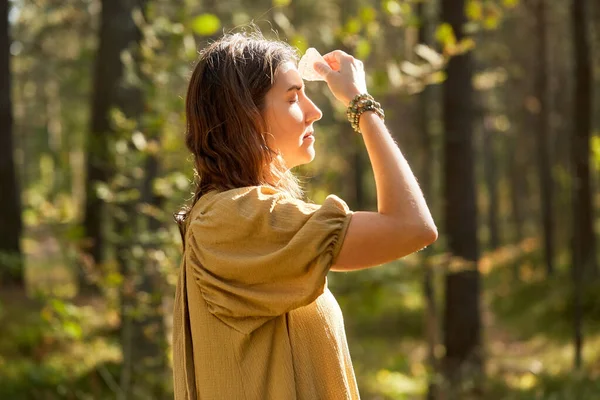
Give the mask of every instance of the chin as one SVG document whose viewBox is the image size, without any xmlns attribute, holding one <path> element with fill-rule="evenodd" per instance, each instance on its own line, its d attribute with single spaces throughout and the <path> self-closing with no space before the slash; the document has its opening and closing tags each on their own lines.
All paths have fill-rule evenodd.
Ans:
<svg viewBox="0 0 600 400">
<path fill-rule="evenodd" d="M 311 148 L 305 155 L 302 164 L 307 164 L 313 161 L 315 157 L 315 153 L 314 149 Z"/>
</svg>

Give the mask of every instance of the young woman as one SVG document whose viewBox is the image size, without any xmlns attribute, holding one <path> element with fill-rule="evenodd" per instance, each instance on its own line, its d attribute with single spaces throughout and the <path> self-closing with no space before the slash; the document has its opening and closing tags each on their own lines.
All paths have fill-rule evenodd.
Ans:
<svg viewBox="0 0 600 400">
<path fill-rule="evenodd" d="M 325 62 L 314 65 L 338 101 L 349 107 L 348 116 L 365 143 L 371 161 L 377 188 L 378 212 L 351 211 L 341 199 L 331 194 L 320 206 L 302 201 L 300 188 L 289 169 L 310 162 L 315 156 L 314 143 L 321 134 L 314 127 L 323 114 L 305 93 L 303 81 L 296 67 L 296 51 L 285 43 L 266 40 L 258 35 L 236 34 L 225 36 L 204 49 L 190 80 L 186 104 L 187 125 L 186 144 L 194 156 L 198 180 L 192 206 L 177 216 L 184 242 L 184 255 L 177 287 L 174 315 L 173 359 L 175 399 L 256 400 L 319 400 L 358 399 L 359 395 L 349 354 L 341 310 L 327 286 L 326 276 L 329 271 L 347 271 L 380 265 L 421 249 L 437 239 L 437 230 L 418 185 L 403 155 L 384 126 L 382 108 L 367 93 L 363 63 L 338 49 L 324 56 Z"/>
</svg>

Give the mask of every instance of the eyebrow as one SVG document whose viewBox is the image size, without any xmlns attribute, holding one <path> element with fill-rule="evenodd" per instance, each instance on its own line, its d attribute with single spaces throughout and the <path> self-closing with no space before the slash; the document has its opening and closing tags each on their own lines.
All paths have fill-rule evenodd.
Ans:
<svg viewBox="0 0 600 400">
<path fill-rule="evenodd" d="M 286 92 L 291 92 L 289 91 L 296 90 L 300 91 L 304 88 L 301 86 L 297 85 L 293 85 L 289 88 L 288 88 Z"/>
</svg>

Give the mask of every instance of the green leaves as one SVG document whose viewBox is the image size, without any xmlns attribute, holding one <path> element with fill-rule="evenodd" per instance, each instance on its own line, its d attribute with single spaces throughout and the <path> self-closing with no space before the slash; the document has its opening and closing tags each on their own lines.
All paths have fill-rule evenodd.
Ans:
<svg viewBox="0 0 600 400">
<path fill-rule="evenodd" d="M 466 5 L 466 9 L 465 11 L 467 16 L 469 20 L 481 20 L 483 17 L 483 8 L 482 4 L 480 0 L 469 0 Z"/>
<path fill-rule="evenodd" d="M 475 47 L 475 43 L 473 39 L 469 37 L 464 37 L 458 42 L 452 26 L 446 22 L 438 26 L 435 33 L 436 40 L 442 44 L 445 55 L 452 56 L 462 54 L 474 48 Z"/>
<path fill-rule="evenodd" d="M 502 3 L 505 8 L 514 8 L 519 4 L 519 0 L 502 0 Z"/>
<path fill-rule="evenodd" d="M 215 14 L 206 13 L 198 16 L 193 19 L 190 25 L 192 30 L 197 34 L 203 36 L 209 36 L 215 34 L 221 27 L 221 23 L 219 19 Z"/>
</svg>

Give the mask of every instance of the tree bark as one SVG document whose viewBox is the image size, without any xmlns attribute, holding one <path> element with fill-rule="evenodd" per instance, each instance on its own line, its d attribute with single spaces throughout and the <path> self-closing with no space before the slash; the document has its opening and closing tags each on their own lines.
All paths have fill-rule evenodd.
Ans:
<svg viewBox="0 0 600 400">
<path fill-rule="evenodd" d="M 439 390 L 436 377 L 439 372 L 438 361 L 436 355 L 436 348 L 439 342 L 439 332 L 438 313 L 434 280 L 434 268 L 429 261 L 432 250 L 431 246 L 422 251 L 423 269 L 423 292 L 426 302 L 426 308 L 424 326 L 427 343 L 427 359 L 433 376 L 428 385 L 427 400 L 438 400 Z M 421 138 L 421 155 L 418 169 L 420 185 L 425 197 L 432 208 L 434 198 L 432 191 L 433 159 L 434 161 L 432 137 L 429 127 L 429 123 L 431 116 L 430 110 L 431 92 L 429 87 L 425 86 L 423 91 L 419 94 L 417 103 L 418 109 L 417 135 Z M 417 34 L 417 42 L 421 44 L 427 44 L 429 40 L 428 35 L 428 24 L 425 2 L 418 2 L 416 11 L 420 22 Z"/>
<path fill-rule="evenodd" d="M 483 149 L 484 175 L 489 197 L 487 215 L 489 234 L 489 246 L 490 250 L 496 250 L 500 245 L 499 221 L 498 214 L 499 204 L 498 199 L 497 158 L 497 154 L 495 150 L 496 138 L 492 127 L 488 126 L 489 125 L 484 117 L 482 128 L 483 141 L 482 145 Z"/>
<path fill-rule="evenodd" d="M 99 44 L 95 64 L 92 100 L 90 135 L 87 146 L 87 159 L 86 202 L 85 206 L 84 227 L 86 236 L 91 242 L 89 251 L 95 263 L 98 264 L 104 262 L 105 242 L 105 222 L 107 218 L 104 202 L 98 198 L 95 188 L 96 184 L 102 182 L 108 182 L 114 173 L 108 145 L 113 136 L 110 121 L 110 112 L 111 108 L 123 105 L 131 107 L 125 103 L 126 92 L 121 86 L 124 67 L 121 60 L 121 53 L 133 43 L 140 34 L 131 16 L 131 12 L 139 1 L 131 0 L 103 0 L 102 5 L 102 14 L 99 35 Z M 84 291 L 91 289 L 89 283 L 81 276 L 79 284 Z"/>
<path fill-rule="evenodd" d="M 24 288 L 24 276 L 23 257 L 20 244 L 23 228 L 21 213 L 20 189 L 18 183 L 15 165 L 13 142 L 13 120 L 11 94 L 10 46 L 9 5 L 8 0 L 2 0 L 0 4 L 0 222 L 0 286 L 15 286 Z"/>
<path fill-rule="evenodd" d="M 554 272 L 554 225 L 553 202 L 552 165 L 550 159 L 548 139 L 550 135 L 548 93 L 548 67 L 547 44 L 546 0 L 537 0 L 535 4 L 535 16 L 537 44 L 537 69 L 535 84 L 535 91 L 539 104 L 539 111 L 537 115 L 537 127 L 536 131 L 538 176 L 540 187 L 541 221 L 543 241 L 543 250 L 547 276 L 551 276 Z"/>
<path fill-rule="evenodd" d="M 573 107 L 574 129 L 572 141 L 573 217 L 572 257 L 574 285 L 574 317 L 575 367 L 580 368 L 582 364 L 582 354 L 583 336 L 582 332 L 583 316 L 581 301 L 581 295 L 584 277 L 595 273 L 596 268 L 593 224 L 594 218 L 591 197 L 590 167 L 589 169 L 591 120 L 592 112 L 592 74 L 590 54 L 590 45 L 588 39 L 586 15 L 586 0 L 573 0 L 571 12 L 573 35 L 574 63 L 574 77 L 575 87 Z"/>
<path fill-rule="evenodd" d="M 361 141 L 357 140 L 356 135 L 348 125 L 347 128 L 341 132 L 339 137 L 340 151 L 344 152 L 344 158 L 346 161 L 346 167 L 343 173 L 344 177 L 344 192 L 349 206 L 353 209 L 364 209 L 366 206 L 366 196 L 363 183 L 364 182 L 365 160 L 361 146 Z M 343 27 L 350 18 L 358 14 L 358 2 L 355 0 L 342 0 L 340 3 L 340 19 Z M 341 40 L 338 44 L 338 48 L 350 54 L 354 54 L 354 49 L 350 48 Z"/>
<path fill-rule="evenodd" d="M 445 130 L 443 147 L 444 155 L 444 170 L 443 174 L 444 192 L 444 209 L 445 227 L 449 250 L 453 256 L 464 260 L 470 266 L 459 271 L 448 271 L 446 279 L 444 326 L 446 354 L 444 360 L 444 373 L 450 386 L 448 392 L 452 398 L 462 398 L 461 385 L 468 383 L 476 383 L 473 387 L 478 388 L 477 381 L 482 371 L 481 338 L 481 329 L 479 305 L 479 273 L 477 267 L 479 252 L 477 240 L 477 215 L 475 195 L 474 162 L 472 137 L 473 133 L 473 91 L 472 82 L 473 68 L 472 55 L 468 53 L 451 58 L 446 68 L 447 78 L 443 86 L 443 118 Z M 451 25 L 458 40 L 463 38 L 463 27 L 466 21 L 464 0 L 443 0 L 441 6 L 441 20 Z"/>
</svg>

